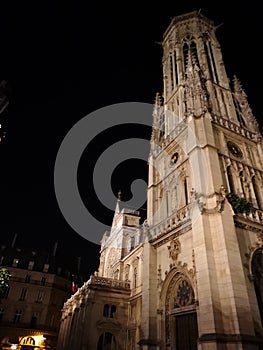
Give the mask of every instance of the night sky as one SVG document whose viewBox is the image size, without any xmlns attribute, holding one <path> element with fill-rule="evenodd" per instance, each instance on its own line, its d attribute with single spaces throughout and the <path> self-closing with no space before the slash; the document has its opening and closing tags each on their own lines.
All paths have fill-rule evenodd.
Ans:
<svg viewBox="0 0 263 350">
<path fill-rule="evenodd" d="M 92 244 L 73 231 L 61 214 L 54 194 L 53 174 L 56 155 L 64 136 L 75 123 L 86 115 L 98 109 L 115 103 L 128 102 L 142 102 L 153 103 L 157 91 L 162 92 L 162 49 L 159 43 L 172 17 L 190 11 L 199 10 L 218 25 L 217 35 L 222 48 L 225 65 L 230 78 L 236 73 L 248 96 L 248 100 L 258 121 L 262 120 L 261 100 L 263 95 L 261 54 L 262 38 L 261 10 L 258 2 L 249 1 L 245 7 L 242 3 L 235 9 L 229 8 L 229 2 L 212 2 L 208 5 L 199 1 L 174 1 L 172 6 L 164 0 L 157 5 L 151 4 L 146 10 L 134 2 L 124 2 L 118 6 L 114 3 L 68 2 L 37 2 L 10 2 L 1 9 L 1 36 L 0 79 L 7 81 L 10 91 L 10 104 L 5 111 L 3 123 L 7 131 L 7 140 L 0 145 L 1 175 L 0 220 L 0 243 L 11 244 L 14 233 L 18 233 L 17 245 L 45 246 L 50 250 L 55 241 L 59 242 L 58 249 L 59 253 L 81 255 L 88 272 L 96 269 L 98 262 L 98 246 Z M 149 130 L 120 128 L 102 135 L 98 135 L 87 149 L 79 167 L 79 188 L 85 204 L 98 219 L 109 225 L 112 219 L 112 212 L 102 206 L 92 192 L 92 170 L 99 153 L 118 140 L 134 135 L 138 137 L 149 137 Z M 133 179 L 140 177 L 147 180 L 147 165 L 128 160 L 115 171 L 111 186 L 115 195 L 121 188 L 123 197 L 129 199 L 130 193 L 129 185 Z"/>
</svg>

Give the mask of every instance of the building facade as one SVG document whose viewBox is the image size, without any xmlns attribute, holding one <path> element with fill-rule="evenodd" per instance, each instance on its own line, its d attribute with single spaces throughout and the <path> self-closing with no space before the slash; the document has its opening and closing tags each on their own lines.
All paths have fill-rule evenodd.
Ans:
<svg viewBox="0 0 263 350">
<path fill-rule="evenodd" d="M 6 268 L 10 274 L 9 286 L 0 297 L 0 348 L 7 349 L 26 349 L 30 348 L 35 349 L 55 349 L 56 345 L 61 315 L 61 309 L 64 303 L 72 294 L 72 275 L 70 271 L 67 271 L 63 265 L 59 265 L 55 255 L 55 247 L 53 254 L 46 253 L 13 247 L 2 246 L 0 253 L 0 266 Z"/>
<path fill-rule="evenodd" d="M 262 136 L 241 84 L 236 76 L 231 80 L 227 75 L 214 23 L 199 12 L 192 12 L 173 18 L 163 37 L 163 96 L 157 94 L 153 111 L 153 125 L 150 143 L 147 209 L 147 219 L 141 226 L 138 211 L 122 208 L 118 200 L 111 231 L 104 234 L 101 244 L 99 269 L 63 306 L 58 345 L 58 350 L 83 349 L 174 349 L 178 350 L 243 349 L 263 349 L 263 254 L 263 159 Z"/>
</svg>

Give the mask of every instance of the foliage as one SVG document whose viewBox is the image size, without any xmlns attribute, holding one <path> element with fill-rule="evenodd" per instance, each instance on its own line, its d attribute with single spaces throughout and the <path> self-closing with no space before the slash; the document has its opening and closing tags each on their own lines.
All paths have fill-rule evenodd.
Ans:
<svg viewBox="0 0 263 350">
<path fill-rule="evenodd" d="M 0 297 L 2 297 L 5 293 L 7 289 L 9 286 L 9 280 L 11 276 L 10 272 L 4 267 L 0 267 Z"/>
<path fill-rule="evenodd" d="M 248 202 L 245 198 L 239 196 L 233 193 L 230 193 L 226 195 L 226 196 L 233 209 L 236 214 L 241 213 L 249 214 L 251 211 L 251 210 L 253 207 L 252 203 Z"/>
</svg>

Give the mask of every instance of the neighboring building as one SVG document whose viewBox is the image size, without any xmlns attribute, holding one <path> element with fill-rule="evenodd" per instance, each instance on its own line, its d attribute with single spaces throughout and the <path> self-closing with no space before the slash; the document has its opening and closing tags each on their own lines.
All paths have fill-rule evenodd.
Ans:
<svg viewBox="0 0 263 350">
<path fill-rule="evenodd" d="M 220 46 L 216 36 L 214 23 L 199 12 L 191 12 L 174 18 L 164 34 L 163 41 L 163 59 L 164 89 L 162 98 L 157 95 L 153 113 L 153 126 L 149 159 L 148 198 L 147 220 L 141 227 L 138 212 L 123 208 L 118 200 L 111 231 L 105 234 L 101 242 L 100 263 L 98 271 L 64 304 L 57 350 L 146 349 L 206 350 L 263 349 L 263 185 L 263 158 L 262 137 L 242 86 L 235 76 L 232 85 L 226 73 Z"/>
<path fill-rule="evenodd" d="M 9 286 L 0 302 L 0 348 L 8 349 L 15 348 L 16 344 L 18 349 L 28 349 L 29 346 L 35 345 L 34 349 L 42 348 L 55 349 L 60 321 L 61 315 L 61 309 L 64 303 L 72 294 L 73 281 L 72 277 L 74 266 L 72 266 L 72 271 L 66 269 L 64 265 L 59 263 L 56 257 L 56 251 L 57 243 L 55 243 L 53 253 L 49 254 L 47 252 L 33 251 L 30 249 L 24 249 L 2 246 L 0 253 L 0 266 L 6 267 L 11 275 L 9 282 Z"/>
</svg>

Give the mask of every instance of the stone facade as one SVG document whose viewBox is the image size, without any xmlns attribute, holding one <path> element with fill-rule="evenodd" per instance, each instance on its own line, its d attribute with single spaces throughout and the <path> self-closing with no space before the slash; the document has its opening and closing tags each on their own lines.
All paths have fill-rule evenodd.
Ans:
<svg viewBox="0 0 263 350">
<path fill-rule="evenodd" d="M 78 349 L 174 349 L 178 350 L 243 349 L 263 349 L 263 290 L 262 285 L 263 257 L 263 158 L 262 137 L 256 120 L 247 101 L 247 97 L 238 79 L 234 77 L 232 85 L 226 73 L 219 42 L 216 37 L 214 23 L 197 11 L 173 18 L 163 37 L 163 95 L 157 94 L 153 111 L 153 125 L 150 143 L 147 209 L 147 220 L 140 226 L 138 212 L 120 208 L 120 199 L 118 201 L 111 231 L 102 238 L 100 266 L 98 270 L 64 305 L 57 350 Z"/>
</svg>

